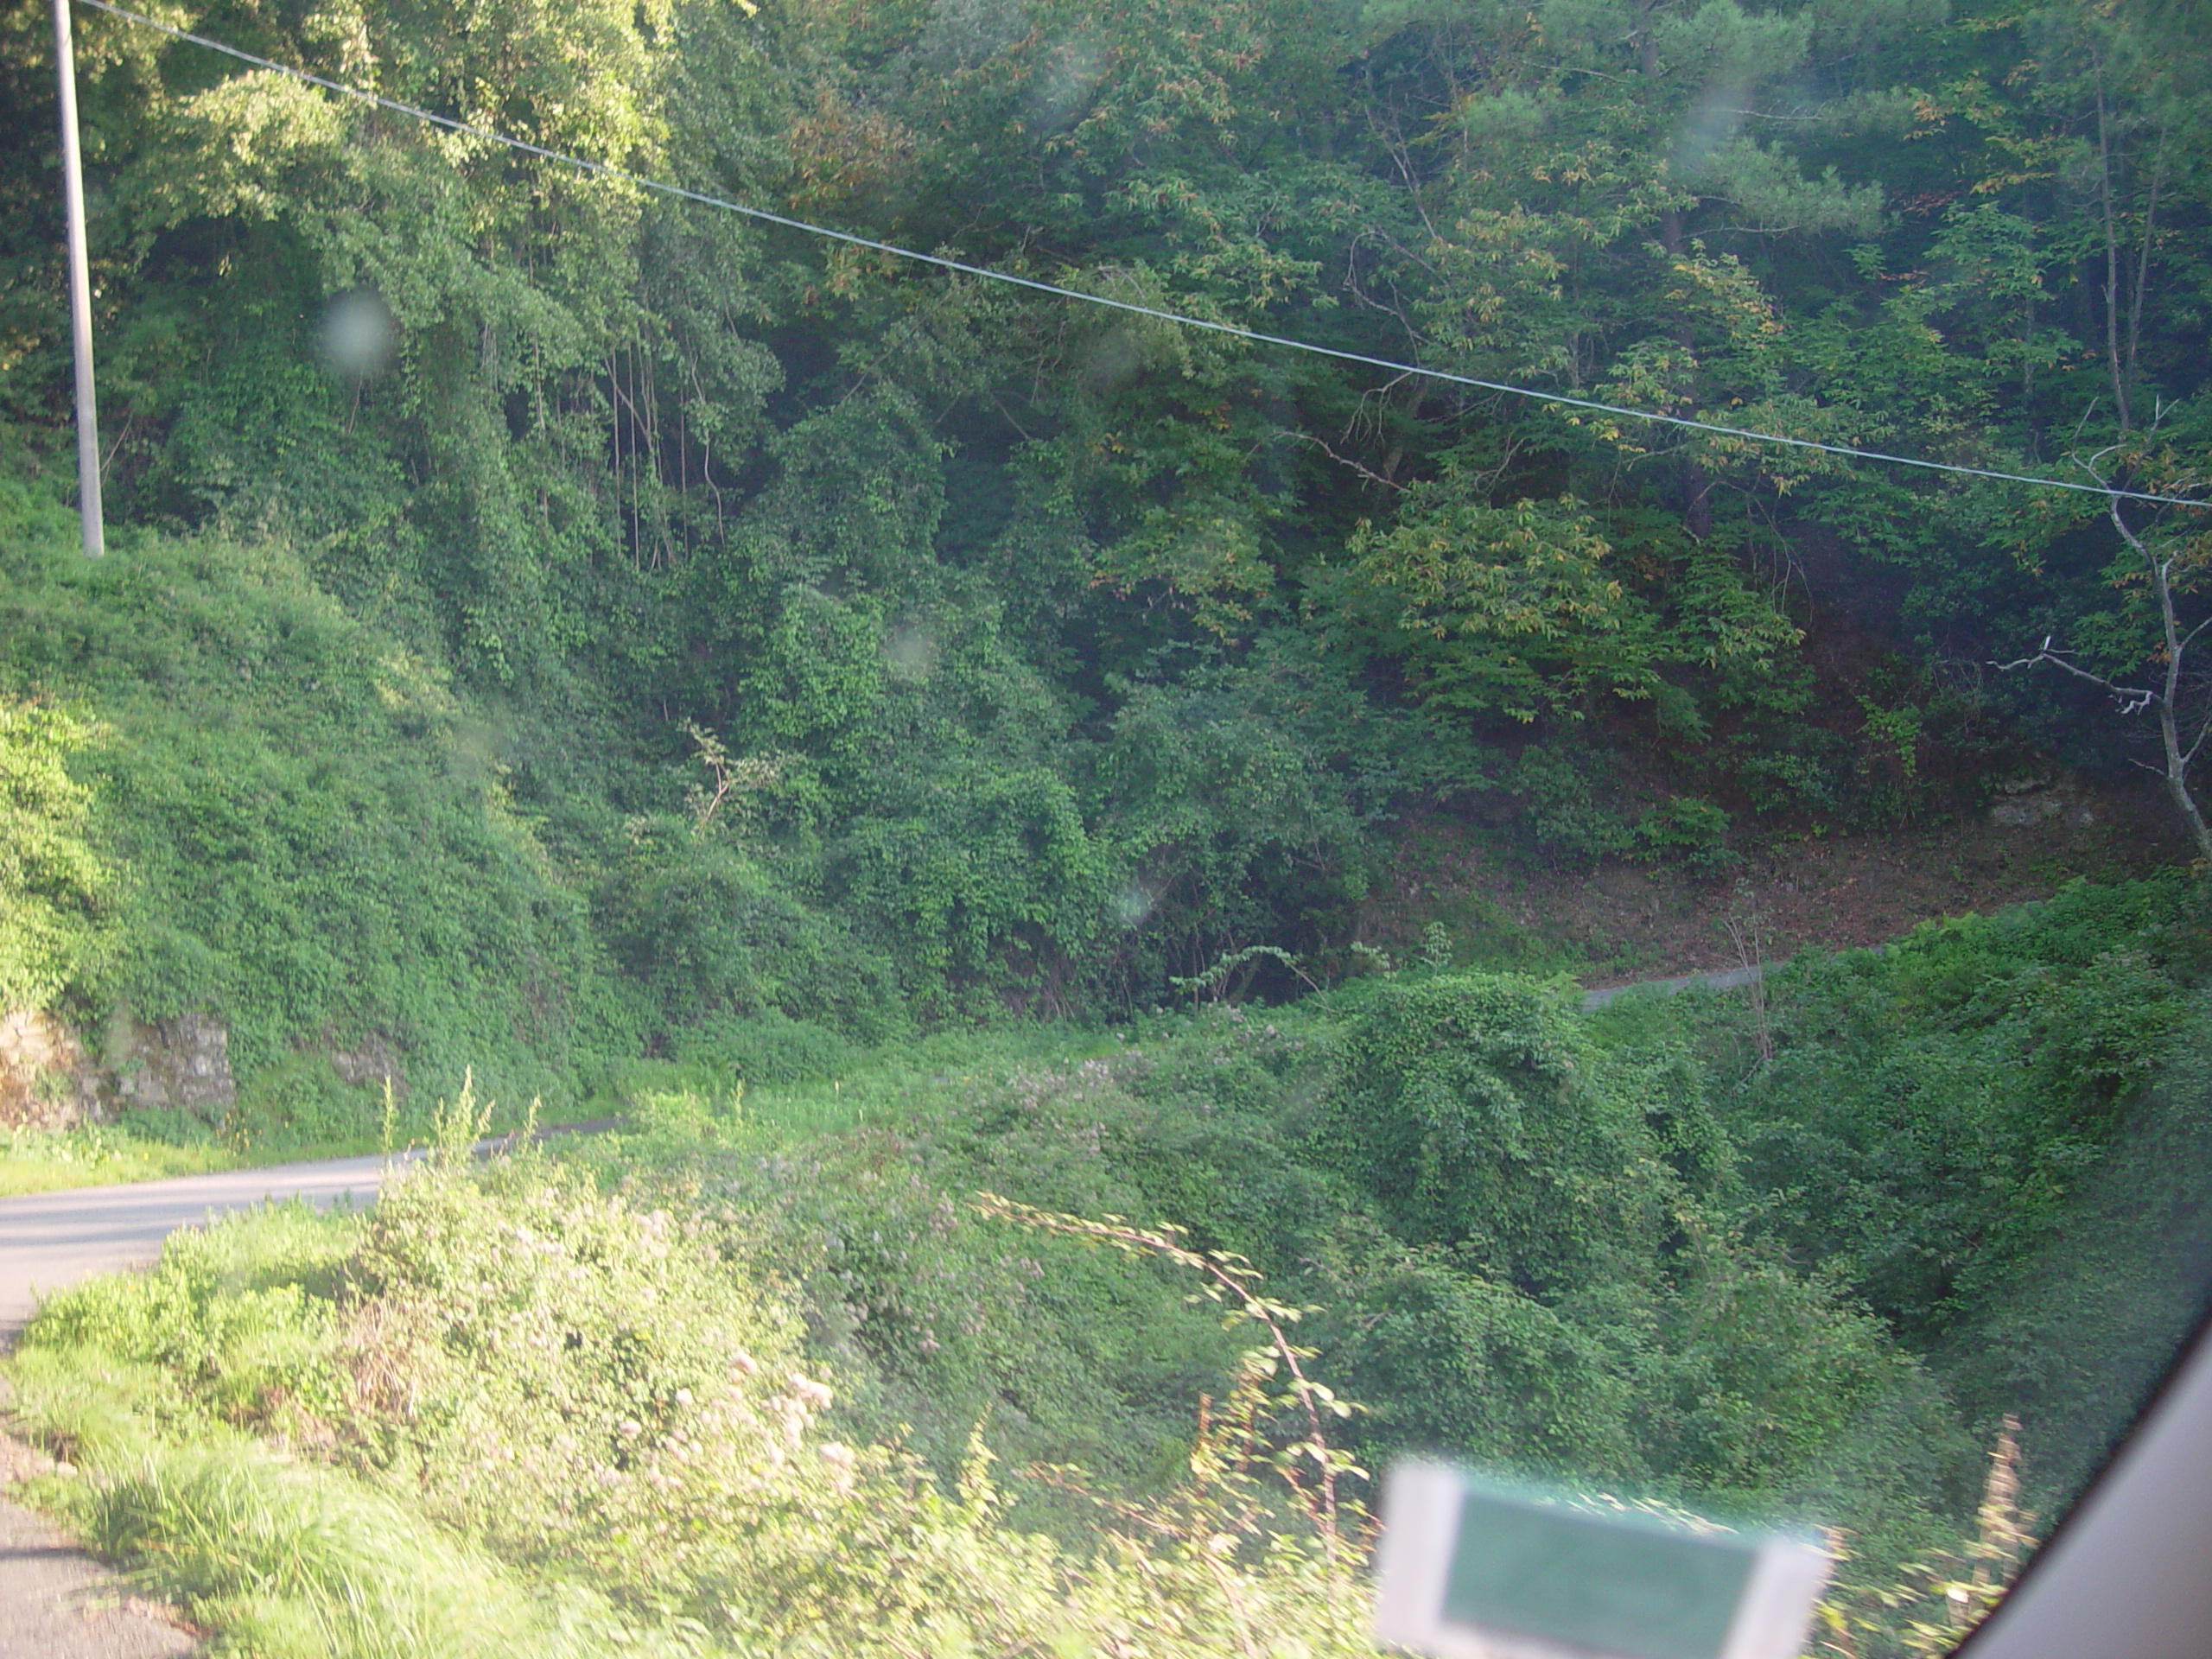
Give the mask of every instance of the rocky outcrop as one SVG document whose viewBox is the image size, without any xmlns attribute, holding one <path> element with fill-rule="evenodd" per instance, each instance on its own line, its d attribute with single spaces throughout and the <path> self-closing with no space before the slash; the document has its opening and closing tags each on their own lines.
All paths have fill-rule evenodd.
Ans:
<svg viewBox="0 0 2212 1659">
<path fill-rule="evenodd" d="M 1999 798 L 1989 809 L 1990 822 L 2004 829 L 2031 829 L 2048 824 L 2059 828 L 2086 829 L 2098 822 L 2094 808 L 2079 791 L 2041 776 L 2006 780 L 1998 785 Z"/>
<path fill-rule="evenodd" d="M 350 1086 L 371 1085 L 380 1088 L 389 1080 L 396 1098 L 405 1099 L 409 1088 L 397 1046 L 383 1034 L 371 1031 L 345 1046 L 334 1042 L 324 1050 L 332 1067 L 342 1082 Z"/>
<path fill-rule="evenodd" d="M 62 1128 L 86 1121 L 98 1122 L 104 1116 L 81 1044 L 67 1025 L 48 1012 L 21 1009 L 0 1015 L 0 1128 Z"/>
<path fill-rule="evenodd" d="M 227 1027 L 209 1014 L 188 1014 L 173 1020 L 146 1024 L 125 1016 L 110 1026 L 104 1069 L 108 1092 L 119 1109 L 182 1109 L 211 1122 L 219 1120 L 236 1102 L 236 1088 L 229 1060 Z"/>
<path fill-rule="evenodd" d="M 137 1109 L 185 1110 L 212 1123 L 220 1119 L 236 1101 L 236 1088 L 229 1061 L 227 1027 L 212 1015 L 196 1013 L 149 1024 L 123 1014 L 109 1024 L 102 1053 L 96 1060 L 68 1025 L 49 1012 L 31 1010 L 0 1014 L 0 1127 L 66 1128 L 108 1121 L 120 1111 Z"/>
</svg>

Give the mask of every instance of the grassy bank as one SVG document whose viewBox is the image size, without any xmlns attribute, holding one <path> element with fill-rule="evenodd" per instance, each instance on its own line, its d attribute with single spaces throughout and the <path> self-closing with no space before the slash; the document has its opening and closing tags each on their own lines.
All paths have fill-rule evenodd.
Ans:
<svg viewBox="0 0 2212 1659">
<path fill-rule="evenodd" d="M 16 1128 L 0 1132 L 0 1198 L 89 1186 L 114 1185 L 213 1172 L 238 1166 L 236 1156 L 213 1145 L 180 1147 L 143 1140 L 125 1133 L 92 1126 L 60 1131 Z"/>
<path fill-rule="evenodd" d="M 1141 1638 L 1171 1651 L 1242 1651 L 1266 1630 L 1297 1630 L 1305 1653 L 1364 1651 L 1357 1539 L 1304 1517 L 1264 1446 L 1280 1388 L 1249 1364 L 1228 1379 L 1184 1481 L 1133 1510 L 1110 1511 L 1081 1552 L 1005 1525 L 1005 1499 L 980 1440 L 955 1483 L 941 1483 L 897 1444 L 842 1439 L 829 1417 L 836 1394 L 803 1351 L 803 1326 L 740 1225 L 640 1206 L 529 1154 L 479 1170 L 463 1155 L 467 1119 L 447 1150 L 360 1218 L 271 1209 L 178 1238 L 152 1274 L 93 1283 L 48 1305 L 9 1365 L 21 1419 L 77 1471 L 47 1480 L 37 1495 L 235 1650 L 271 1655 L 513 1652 L 1087 1651 Z"/>
<path fill-rule="evenodd" d="M 495 1573 L 521 1618 L 595 1643 L 836 1651 L 962 1641 L 995 1653 L 1103 1645 L 1130 1620 L 1180 1632 L 1161 1651 L 1241 1652 L 1233 1605 L 1274 1605 L 1300 1630 L 1350 1605 L 1355 1522 L 1339 1522 L 1340 1560 L 1272 1463 L 1306 1434 L 1266 1333 L 1199 1299 L 1185 1250 L 1226 1252 L 1287 1310 L 1305 1373 L 1361 1408 L 1325 1426 L 1331 1446 L 1369 1471 L 1408 1451 L 1747 1520 L 1833 1528 L 1847 1551 L 1829 1611 L 1864 1656 L 1933 1650 L 1948 1629 L 1947 1588 L 1974 1583 L 1986 1455 L 2013 1414 L 2025 1504 L 2056 1514 L 2158 1373 L 2212 1260 L 2200 1188 L 2212 1156 L 2201 903 L 2185 882 L 2072 888 L 2050 903 L 1929 928 L 1887 951 L 1801 958 L 1764 989 L 1624 1001 L 1586 1016 L 1571 982 L 1427 969 L 1387 973 L 1274 1010 L 1209 1002 L 1113 1028 L 943 1035 L 753 1083 L 709 1060 L 632 1064 L 605 1084 L 626 1127 L 476 1167 L 456 1154 L 482 1120 L 446 1113 L 448 1153 L 365 1218 L 272 1212 L 176 1241 L 161 1272 L 56 1298 L 10 1364 L 25 1421 L 86 1472 L 45 1497 L 224 1629 L 315 1629 L 333 1651 L 415 1627 L 403 1607 L 332 1637 L 351 1566 L 296 1585 L 210 1542 L 240 1527 L 281 1554 L 321 1503 Z M 1244 1540 L 1213 1560 L 1199 1536 Z"/>
</svg>

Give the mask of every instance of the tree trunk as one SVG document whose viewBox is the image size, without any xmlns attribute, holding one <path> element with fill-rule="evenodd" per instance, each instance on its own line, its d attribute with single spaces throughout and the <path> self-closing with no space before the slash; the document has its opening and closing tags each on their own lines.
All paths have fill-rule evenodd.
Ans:
<svg viewBox="0 0 2212 1659">
<path fill-rule="evenodd" d="M 2178 628 L 2171 579 L 2172 560 L 2158 557 L 2126 524 L 2116 498 L 2108 497 L 2107 508 L 2112 522 L 2126 543 L 2144 559 L 2160 610 L 2164 646 L 2165 671 L 2162 693 L 2157 699 L 2168 791 L 2190 830 L 2200 859 L 2212 870 L 2212 829 L 2209 829 L 2188 783 L 2188 770 L 2194 757 L 2195 743 L 2186 751 L 2180 742 L 2178 708 L 2188 643 Z"/>
<path fill-rule="evenodd" d="M 2100 80 L 2097 97 L 2097 127 L 2101 204 L 2104 225 L 2107 272 L 2103 292 L 2105 305 L 2105 329 L 2109 373 L 2120 431 L 2126 433 L 2132 428 L 2126 377 L 2121 365 L 2119 313 L 2120 290 L 2120 251 L 2113 207 L 2108 114 L 2100 69 Z"/>
</svg>

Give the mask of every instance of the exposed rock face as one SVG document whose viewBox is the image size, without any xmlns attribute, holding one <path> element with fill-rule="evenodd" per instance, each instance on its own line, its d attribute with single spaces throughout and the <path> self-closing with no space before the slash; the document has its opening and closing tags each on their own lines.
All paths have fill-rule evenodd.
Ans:
<svg viewBox="0 0 2212 1659">
<path fill-rule="evenodd" d="M 66 1128 L 81 1122 L 99 1122 L 103 1116 L 81 1045 L 63 1021 L 44 1011 L 22 1010 L 0 1014 L 0 1128 Z"/>
<path fill-rule="evenodd" d="M 2080 829 L 2091 827 L 2097 822 L 2094 810 L 2076 797 L 2060 790 L 2044 790 L 1999 800 L 1992 805 L 1989 815 L 1993 823 L 2004 828 L 2032 828 L 2057 821 L 2062 826 Z"/>
<path fill-rule="evenodd" d="M 110 1031 L 106 1068 L 117 1105 L 123 1109 L 183 1109 L 210 1122 L 219 1119 L 236 1102 L 236 1088 L 229 1061 L 227 1027 L 209 1014 L 191 1014 L 149 1025 L 127 1017 L 118 1020 Z"/>
<path fill-rule="evenodd" d="M 141 1109 L 187 1110 L 211 1122 L 220 1119 L 236 1101 L 236 1089 L 229 1061 L 227 1028 L 210 1014 L 194 1014 L 149 1024 L 124 1015 L 108 1028 L 104 1064 L 95 1064 L 75 1033 L 61 1020 L 45 1011 L 16 1011 L 0 1015 L 0 1126 L 60 1128 L 108 1121 L 118 1111 Z"/>
<path fill-rule="evenodd" d="M 2008 829 L 2036 829 L 2048 824 L 2055 828 L 2087 829 L 2097 823 L 2099 815 L 2082 791 L 2048 772 L 2005 779 L 1997 784 L 1998 798 L 1988 810 L 1991 823 Z"/>
<path fill-rule="evenodd" d="M 355 1040 L 349 1048 L 332 1045 L 325 1051 L 334 1071 L 347 1086 L 373 1085 L 380 1087 L 389 1079 L 396 1098 L 405 1099 L 409 1088 L 397 1046 L 381 1033 L 370 1033 Z"/>
</svg>

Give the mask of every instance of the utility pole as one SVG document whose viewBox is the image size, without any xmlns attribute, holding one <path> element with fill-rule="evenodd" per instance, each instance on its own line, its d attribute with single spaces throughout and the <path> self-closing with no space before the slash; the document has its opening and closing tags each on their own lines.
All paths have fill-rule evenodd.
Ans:
<svg viewBox="0 0 2212 1659">
<path fill-rule="evenodd" d="M 83 550 L 87 557 L 99 557 L 105 550 L 92 349 L 91 307 L 69 0 L 53 0 L 61 135 L 76 403 L 76 428 Z"/>
</svg>

